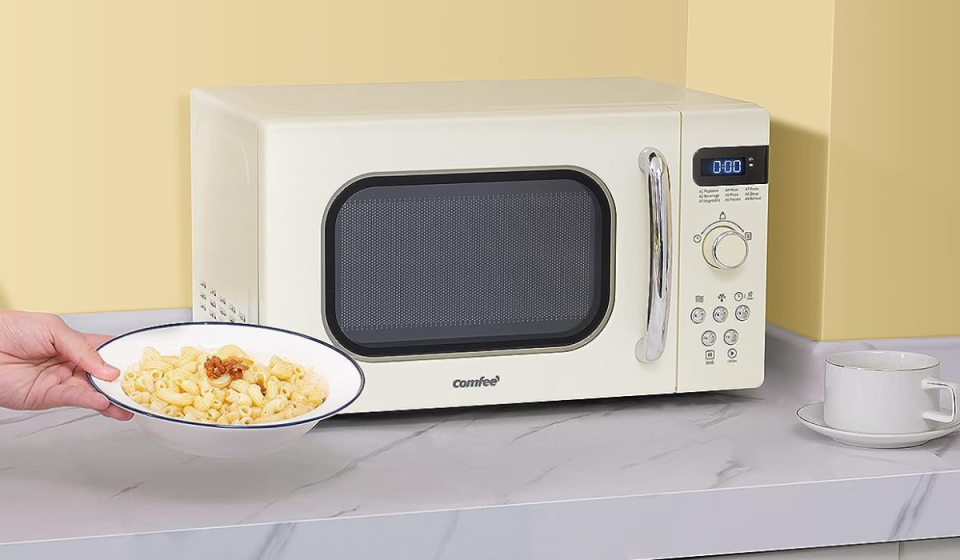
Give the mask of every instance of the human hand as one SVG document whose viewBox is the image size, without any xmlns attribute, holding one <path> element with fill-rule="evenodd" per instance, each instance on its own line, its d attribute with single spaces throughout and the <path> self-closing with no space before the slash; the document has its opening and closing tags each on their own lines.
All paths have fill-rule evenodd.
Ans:
<svg viewBox="0 0 960 560">
<path fill-rule="evenodd" d="M 10 311 L 0 311 L 0 407 L 22 410 L 35 410 L 66 406 L 75 406 L 95 410 L 107 417 L 119 420 L 130 420 L 132 414 L 112 404 L 89 384 L 85 372 L 104 380 L 112 380 L 120 376 L 120 371 L 104 362 L 95 348 L 112 337 L 101 335 L 79 333 L 71 329 L 56 315 Z"/>
</svg>

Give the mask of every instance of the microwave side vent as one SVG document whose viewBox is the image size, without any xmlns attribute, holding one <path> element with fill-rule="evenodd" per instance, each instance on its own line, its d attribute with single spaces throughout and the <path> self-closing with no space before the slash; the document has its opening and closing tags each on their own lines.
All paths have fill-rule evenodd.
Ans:
<svg viewBox="0 0 960 560">
<path fill-rule="evenodd" d="M 191 92 L 191 142 L 192 268 L 193 320 L 258 323 L 258 137 L 257 122 L 210 92 L 201 89 Z"/>
</svg>

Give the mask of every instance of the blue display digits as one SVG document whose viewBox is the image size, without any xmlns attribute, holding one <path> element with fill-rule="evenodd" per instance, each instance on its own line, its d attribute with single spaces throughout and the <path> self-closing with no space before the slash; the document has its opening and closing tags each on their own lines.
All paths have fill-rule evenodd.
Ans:
<svg viewBox="0 0 960 560">
<path fill-rule="evenodd" d="M 720 159 L 711 159 L 703 160 L 702 169 L 702 173 L 716 176 L 745 175 L 745 162 L 744 158 L 722 158 Z"/>
<path fill-rule="evenodd" d="M 743 170 L 743 161 L 740 159 L 733 159 L 719 160 L 713 160 L 712 169 L 712 173 L 715 175 L 721 175 L 742 174 Z"/>
<path fill-rule="evenodd" d="M 693 155 L 693 180 L 699 187 L 711 187 L 766 184 L 768 180 L 767 164 L 769 147 L 765 145 L 755 146 L 706 146 L 699 149 Z"/>
</svg>

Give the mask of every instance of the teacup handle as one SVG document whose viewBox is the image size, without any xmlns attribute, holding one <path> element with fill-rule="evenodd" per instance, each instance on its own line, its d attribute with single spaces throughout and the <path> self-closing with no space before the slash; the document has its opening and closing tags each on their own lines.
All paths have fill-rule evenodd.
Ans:
<svg viewBox="0 0 960 560">
<path fill-rule="evenodd" d="M 938 378 L 931 377 L 923 379 L 922 384 L 924 389 L 948 390 L 951 395 L 951 408 L 950 413 L 943 413 L 939 411 L 927 411 L 922 414 L 923 418 L 942 423 L 952 423 L 957 420 L 958 414 L 958 393 L 960 393 L 960 383 L 945 381 Z"/>
</svg>

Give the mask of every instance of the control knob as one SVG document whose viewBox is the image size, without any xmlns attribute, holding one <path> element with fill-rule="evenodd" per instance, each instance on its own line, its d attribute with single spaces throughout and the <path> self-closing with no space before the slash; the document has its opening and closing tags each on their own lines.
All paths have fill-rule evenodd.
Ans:
<svg viewBox="0 0 960 560">
<path fill-rule="evenodd" d="M 726 270 L 736 268 L 744 263 L 749 251 L 747 241 L 742 233 L 729 225 L 717 225 L 711 229 L 703 236 L 702 245 L 702 252 L 707 263 L 717 269 Z"/>
</svg>

